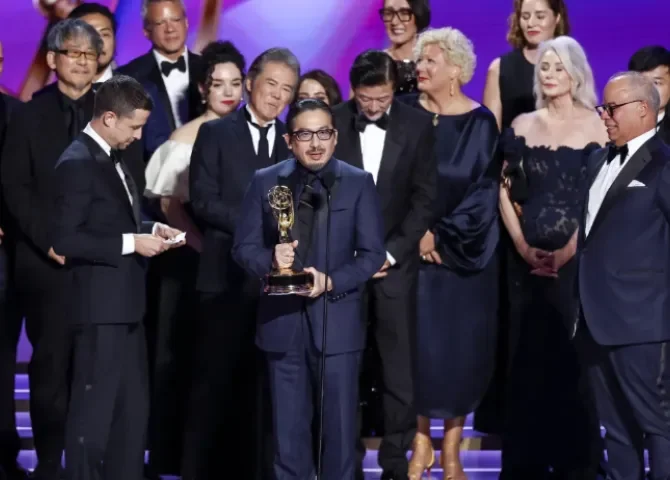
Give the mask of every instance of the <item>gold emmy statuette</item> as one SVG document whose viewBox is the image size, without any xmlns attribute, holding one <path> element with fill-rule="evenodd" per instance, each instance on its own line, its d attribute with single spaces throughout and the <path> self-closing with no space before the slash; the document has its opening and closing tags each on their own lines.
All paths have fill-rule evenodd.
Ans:
<svg viewBox="0 0 670 480">
<path fill-rule="evenodd" d="M 313 287 L 313 279 L 311 274 L 304 272 L 298 272 L 290 268 L 273 269 L 266 279 L 265 292 L 270 295 L 283 295 L 305 293 L 309 293 Z M 290 189 L 285 186 L 274 186 L 268 193 L 268 201 L 278 225 L 279 237 L 279 243 L 291 243 L 289 232 L 293 225 L 295 220 L 293 200 L 293 195 Z"/>
</svg>

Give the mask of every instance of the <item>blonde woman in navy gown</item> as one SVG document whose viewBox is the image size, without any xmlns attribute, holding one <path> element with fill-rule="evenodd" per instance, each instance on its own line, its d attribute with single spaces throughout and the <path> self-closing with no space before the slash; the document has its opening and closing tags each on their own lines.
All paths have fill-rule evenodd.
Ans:
<svg viewBox="0 0 670 480">
<path fill-rule="evenodd" d="M 575 255 L 577 231 L 586 191 L 587 161 L 589 154 L 607 142 L 606 130 L 595 111 L 596 97 L 592 72 L 582 47 L 572 38 L 563 36 L 542 43 L 535 69 L 534 89 L 538 110 L 517 117 L 501 139 L 506 163 L 505 174 L 511 184 L 500 192 L 500 206 L 505 226 L 525 267 L 519 283 L 520 307 L 511 320 L 519 333 L 507 377 L 505 422 L 502 437 L 502 479 L 530 478 L 537 479 L 595 480 L 602 449 L 595 412 L 571 337 L 571 330 L 578 308 L 575 285 L 576 269 Z M 539 442 L 538 431 L 548 432 Z"/>
<path fill-rule="evenodd" d="M 415 389 L 415 405 L 418 415 L 418 426 L 408 473 L 410 480 L 418 480 L 424 471 L 434 463 L 435 457 L 430 436 L 430 418 L 443 419 L 445 431 L 441 460 L 445 479 L 462 480 L 466 479 L 460 459 L 460 446 L 465 416 L 475 409 L 485 392 L 493 371 L 496 337 L 497 288 L 498 284 L 495 254 L 499 234 L 498 221 L 499 162 L 494 161 L 498 138 L 497 122 L 491 111 L 466 96 L 461 89 L 473 76 L 476 60 L 472 43 L 458 29 L 442 28 L 421 33 L 415 50 L 419 95 L 407 96 L 404 100 L 433 115 L 438 163 L 438 194 L 435 224 L 421 240 L 419 253 L 423 261 L 419 276 L 418 317 L 416 342 Z"/>
</svg>

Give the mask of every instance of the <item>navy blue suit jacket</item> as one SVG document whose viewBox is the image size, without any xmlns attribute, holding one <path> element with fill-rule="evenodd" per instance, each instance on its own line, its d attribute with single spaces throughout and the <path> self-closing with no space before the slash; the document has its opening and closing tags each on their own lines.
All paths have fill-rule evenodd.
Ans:
<svg viewBox="0 0 670 480">
<path fill-rule="evenodd" d="M 300 324 L 305 301 L 315 344 L 320 350 L 323 328 L 323 301 L 328 301 L 330 326 L 327 330 L 327 355 L 362 350 L 365 345 L 365 327 L 362 315 L 360 287 L 382 266 L 386 258 L 382 215 L 378 196 L 371 174 L 333 158 L 324 169 L 332 172 L 336 179 L 332 189 L 331 211 L 330 268 L 333 290 L 327 295 L 312 300 L 297 296 L 261 296 L 258 312 L 257 345 L 264 351 L 285 352 L 294 346 L 294 339 Z M 273 166 L 257 171 L 246 193 L 234 238 L 233 257 L 250 275 L 262 278 L 271 271 L 274 249 L 278 241 L 278 227 L 267 200 L 267 192 L 275 185 L 288 185 L 294 195 L 294 205 L 298 205 L 300 172 L 296 159 L 290 159 Z M 325 203 L 317 210 L 309 258 L 305 264 L 325 273 L 325 256 L 327 211 Z"/>
<path fill-rule="evenodd" d="M 591 334 L 598 344 L 608 346 L 629 345 L 670 340 L 670 149 L 656 135 L 643 145 L 628 161 L 610 188 L 595 219 L 588 236 L 584 237 L 585 213 L 582 219 L 578 243 L 579 274 L 578 285 L 582 311 Z M 590 159 L 590 186 L 606 159 L 608 149 L 602 149 L 593 153 Z M 644 186 L 629 186 L 634 179 Z M 584 213 L 588 205 L 588 191 L 584 207 Z"/>
</svg>

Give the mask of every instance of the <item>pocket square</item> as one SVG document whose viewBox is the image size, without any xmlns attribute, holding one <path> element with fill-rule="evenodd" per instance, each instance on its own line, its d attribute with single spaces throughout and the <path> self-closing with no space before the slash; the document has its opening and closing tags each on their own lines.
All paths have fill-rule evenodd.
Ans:
<svg viewBox="0 0 670 480">
<path fill-rule="evenodd" d="M 646 185 L 641 182 L 637 180 L 632 180 L 628 186 L 628 188 L 637 187 L 646 187 Z"/>
</svg>

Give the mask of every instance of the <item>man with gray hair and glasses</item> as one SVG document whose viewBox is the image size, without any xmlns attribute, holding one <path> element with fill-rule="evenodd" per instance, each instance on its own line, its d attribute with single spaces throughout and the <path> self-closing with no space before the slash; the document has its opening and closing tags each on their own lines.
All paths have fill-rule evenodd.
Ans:
<svg viewBox="0 0 670 480">
<path fill-rule="evenodd" d="M 612 143 L 591 155 L 587 171 L 588 189 L 578 242 L 578 291 L 581 309 L 574 326 L 574 332 L 582 346 L 600 420 L 606 430 L 605 444 L 608 453 L 607 480 L 638 480 L 644 478 L 644 448 L 649 449 L 650 479 L 670 479 L 670 313 L 670 150 L 660 139 L 656 130 L 660 98 L 652 82 L 640 73 L 625 72 L 612 76 L 604 90 L 604 103 L 597 107 Z"/>
<path fill-rule="evenodd" d="M 300 74 L 299 62 L 293 53 L 284 48 L 273 48 L 264 52 L 252 62 L 244 84 L 248 102 L 245 107 L 221 119 L 205 123 L 201 126 L 192 152 L 189 177 L 192 210 L 205 231 L 196 287 L 200 295 L 201 311 L 195 344 L 199 346 L 194 371 L 186 438 L 184 442 L 183 475 L 185 480 L 196 478 L 214 478 L 217 473 L 206 468 L 213 463 L 211 453 L 215 453 L 217 460 L 216 468 L 242 464 L 251 469 L 259 465 L 253 453 L 260 447 L 254 444 L 252 420 L 257 421 L 259 416 L 254 413 L 256 366 L 254 339 L 257 300 L 260 289 L 259 279 L 248 277 L 230 256 L 237 218 L 246 213 L 239 210 L 247 187 L 256 171 L 284 160 L 291 155 L 282 136 L 286 133 L 286 126 L 277 118 L 294 98 Z M 224 432 L 225 446 L 214 445 L 217 427 Z"/>
<path fill-rule="evenodd" d="M 16 289 L 26 321 L 26 330 L 33 349 L 29 370 L 30 390 L 30 410 L 34 441 L 38 462 L 34 478 L 41 480 L 58 480 L 61 466 L 66 410 L 68 402 L 68 370 L 72 338 L 68 308 L 70 301 L 71 275 L 64 267 L 65 259 L 54 252 L 50 226 L 53 215 L 53 204 L 55 189 L 54 168 L 59 157 L 70 143 L 83 129 L 92 117 L 94 97 L 91 86 L 97 70 L 97 61 L 103 47 L 101 38 L 95 29 L 80 19 L 66 19 L 54 25 L 47 35 L 47 64 L 57 75 L 57 82 L 36 93 L 28 103 L 20 106 L 13 116 L 8 128 L 2 154 L 1 177 L 6 206 L 16 222 Z"/>
</svg>

